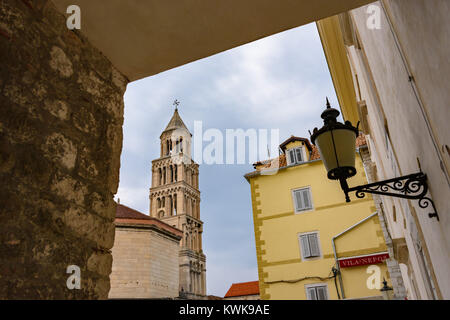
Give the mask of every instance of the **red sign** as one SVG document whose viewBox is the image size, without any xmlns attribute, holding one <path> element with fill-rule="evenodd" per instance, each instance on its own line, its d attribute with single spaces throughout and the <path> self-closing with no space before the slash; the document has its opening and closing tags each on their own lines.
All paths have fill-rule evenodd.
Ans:
<svg viewBox="0 0 450 320">
<path fill-rule="evenodd" d="M 387 252 L 385 253 L 377 254 L 373 255 L 361 256 L 357 257 L 343 258 L 339 259 L 339 264 L 341 268 L 360 266 L 364 265 L 377 264 L 384 262 L 385 260 L 389 258 L 389 254 Z"/>
</svg>

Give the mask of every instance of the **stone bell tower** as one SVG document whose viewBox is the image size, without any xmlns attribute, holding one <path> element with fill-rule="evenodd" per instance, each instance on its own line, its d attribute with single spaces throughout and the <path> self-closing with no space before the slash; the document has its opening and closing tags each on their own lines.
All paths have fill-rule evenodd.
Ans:
<svg viewBox="0 0 450 320">
<path fill-rule="evenodd" d="M 194 162 L 191 157 L 191 134 L 182 120 L 176 108 L 172 117 L 167 126 L 160 136 L 161 149 L 159 158 L 152 161 L 152 185 L 150 189 L 150 215 L 163 221 L 183 231 L 183 238 L 180 242 L 179 264 L 180 270 L 180 296 L 190 299 L 201 299 L 206 296 L 206 257 L 202 250 L 202 241 L 203 223 L 200 218 L 199 165 Z"/>
</svg>

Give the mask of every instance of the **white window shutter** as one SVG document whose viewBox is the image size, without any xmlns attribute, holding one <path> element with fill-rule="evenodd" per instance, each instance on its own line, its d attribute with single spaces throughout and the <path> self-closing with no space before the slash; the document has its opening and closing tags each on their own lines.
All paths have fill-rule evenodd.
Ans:
<svg viewBox="0 0 450 320">
<path fill-rule="evenodd" d="M 316 287 L 317 294 L 317 298 L 319 298 L 316 300 L 328 300 L 327 296 L 326 287 L 324 286 L 320 287 Z"/>
<path fill-rule="evenodd" d="M 302 191 L 300 190 L 296 190 L 298 191 L 294 191 L 295 198 L 296 210 L 296 211 L 300 211 L 304 209 L 304 206 L 302 196 Z"/>
<path fill-rule="evenodd" d="M 306 189 L 297 190 L 293 191 L 294 200 L 295 204 L 295 211 L 297 212 L 312 209 L 312 205 L 310 188 L 306 188 Z"/>
<path fill-rule="evenodd" d="M 317 296 L 316 291 L 314 287 L 310 288 L 307 288 L 308 301 L 309 300 L 317 300 Z"/>
<path fill-rule="evenodd" d="M 300 237 L 302 250 L 303 256 L 303 258 L 307 258 L 311 256 L 310 248 L 309 244 L 308 237 L 307 235 L 303 235 Z"/>
<path fill-rule="evenodd" d="M 297 162 L 303 162 L 303 157 L 302 148 L 296 148 L 295 150 L 296 154 Z"/>
<path fill-rule="evenodd" d="M 289 164 L 291 164 L 295 163 L 295 155 L 294 150 L 289 150 L 288 152 Z"/>
<path fill-rule="evenodd" d="M 319 246 L 318 235 L 316 234 L 309 234 L 308 236 L 308 240 L 310 248 L 310 253 L 312 257 L 316 257 L 320 256 L 320 251 Z"/>
<path fill-rule="evenodd" d="M 303 208 L 304 210 L 313 208 L 312 207 L 311 205 L 310 194 L 310 190 L 308 189 L 304 189 L 303 191 L 302 189 L 303 198 L 304 202 L 303 200 L 304 207 Z"/>
</svg>

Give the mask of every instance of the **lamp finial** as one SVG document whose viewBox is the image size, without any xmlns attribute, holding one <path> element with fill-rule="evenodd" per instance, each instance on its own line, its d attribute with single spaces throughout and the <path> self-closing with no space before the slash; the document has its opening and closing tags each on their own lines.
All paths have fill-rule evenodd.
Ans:
<svg viewBox="0 0 450 320">
<path fill-rule="evenodd" d="M 327 109 L 330 108 L 331 108 L 331 107 L 328 97 L 326 97 L 326 105 Z"/>
</svg>

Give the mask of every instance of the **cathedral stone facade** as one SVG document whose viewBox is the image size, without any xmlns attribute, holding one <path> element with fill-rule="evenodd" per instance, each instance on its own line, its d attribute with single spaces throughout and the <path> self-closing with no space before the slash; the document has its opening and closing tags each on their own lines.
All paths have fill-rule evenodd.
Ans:
<svg viewBox="0 0 450 320">
<path fill-rule="evenodd" d="M 177 108 L 174 113 L 169 123 L 160 136 L 161 144 L 160 157 L 152 161 L 152 185 L 150 189 L 150 215 L 170 225 L 183 231 L 183 237 L 180 243 L 179 263 L 180 275 L 179 283 L 180 297 L 192 299 L 203 299 L 206 295 L 206 257 L 202 250 L 202 241 L 203 223 L 200 218 L 199 166 L 191 158 L 191 134 L 180 117 Z"/>
<path fill-rule="evenodd" d="M 179 243 L 183 235 L 182 231 L 175 228 L 157 219 L 148 216 L 122 204 L 117 204 L 115 224 L 115 237 L 112 252 L 113 259 L 110 279 L 111 287 L 108 297 L 112 299 L 172 299 L 179 297 Z"/>
</svg>

